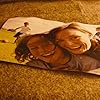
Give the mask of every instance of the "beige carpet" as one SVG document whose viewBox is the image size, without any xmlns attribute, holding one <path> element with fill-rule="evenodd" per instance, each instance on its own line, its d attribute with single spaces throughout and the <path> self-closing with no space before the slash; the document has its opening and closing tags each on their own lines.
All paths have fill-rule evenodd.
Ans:
<svg viewBox="0 0 100 100">
<path fill-rule="evenodd" d="M 14 64 L 2 62 L 0 62 L 0 100 L 99 100 L 100 98 L 100 76 L 93 75 L 89 74 L 72 72 L 63 72 L 43 70 L 32 68 L 31 67 Z M 34 1 L 30 2 L 22 2 L 10 3 L 0 4 L 0 25 L 2 25 L 8 18 L 18 16 L 33 16 L 48 19 L 61 21 L 66 22 L 77 21 L 85 23 L 96 24 L 100 24 L 100 1 L 96 0 L 70 0 L 62 1 L 58 0 L 60 1 L 55 1 L 49 2 L 51 1 L 41 2 L 43 1 L 39 2 Z"/>
</svg>

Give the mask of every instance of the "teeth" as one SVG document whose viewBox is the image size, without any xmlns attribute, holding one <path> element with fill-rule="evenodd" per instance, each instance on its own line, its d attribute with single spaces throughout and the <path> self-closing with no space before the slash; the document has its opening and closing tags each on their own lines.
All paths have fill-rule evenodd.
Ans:
<svg viewBox="0 0 100 100">
<path fill-rule="evenodd" d="M 73 47 L 72 51 L 74 49 L 77 49 L 81 47 L 82 46 L 77 46 L 79 47 Z"/>
<path fill-rule="evenodd" d="M 42 55 L 43 56 L 47 56 L 51 55 L 56 51 L 51 51 L 53 52 L 50 52 L 46 54 Z"/>
<path fill-rule="evenodd" d="M 79 46 L 77 47 L 72 47 L 75 49 L 81 47 Z"/>
</svg>

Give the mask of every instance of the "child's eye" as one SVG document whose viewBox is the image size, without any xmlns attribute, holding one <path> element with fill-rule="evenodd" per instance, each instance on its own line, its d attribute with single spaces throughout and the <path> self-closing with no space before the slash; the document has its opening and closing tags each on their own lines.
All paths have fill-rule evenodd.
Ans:
<svg viewBox="0 0 100 100">
<path fill-rule="evenodd" d="M 72 39 L 79 39 L 81 37 L 79 36 L 76 36 L 72 37 Z"/>
<path fill-rule="evenodd" d="M 30 49 L 34 50 L 32 49 L 38 49 L 38 47 L 34 47 Z"/>
<path fill-rule="evenodd" d="M 58 40 L 57 38 L 56 42 L 58 42 L 56 43 L 61 42 L 65 40 L 60 40 L 62 39 Z"/>
</svg>

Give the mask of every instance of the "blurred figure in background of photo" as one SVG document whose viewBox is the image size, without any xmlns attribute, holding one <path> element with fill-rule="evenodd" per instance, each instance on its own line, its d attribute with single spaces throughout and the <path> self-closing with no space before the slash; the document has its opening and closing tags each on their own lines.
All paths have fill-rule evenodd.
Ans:
<svg viewBox="0 0 100 100">
<path fill-rule="evenodd" d="M 29 27 L 29 23 L 28 22 L 24 22 L 24 25 L 16 28 L 14 29 L 8 29 L 8 31 L 15 31 L 19 29 L 19 31 L 13 36 L 16 38 L 14 42 L 15 44 L 16 42 L 17 41 L 19 37 L 25 36 L 30 34 L 30 30 L 31 30 Z"/>
</svg>

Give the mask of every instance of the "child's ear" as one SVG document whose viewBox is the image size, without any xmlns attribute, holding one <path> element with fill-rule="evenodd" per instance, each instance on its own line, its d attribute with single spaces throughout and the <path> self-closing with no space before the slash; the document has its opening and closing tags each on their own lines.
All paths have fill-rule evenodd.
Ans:
<svg viewBox="0 0 100 100">
<path fill-rule="evenodd" d="M 55 42 L 57 44 L 61 41 L 65 41 L 63 40 L 56 39 Z"/>
<path fill-rule="evenodd" d="M 57 43 L 61 40 L 56 39 L 55 43 L 56 42 Z"/>
<path fill-rule="evenodd" d="M 39 36 L 43 39 L 45 39 L 47 38 L 43 35 Z"/>
</svg>

